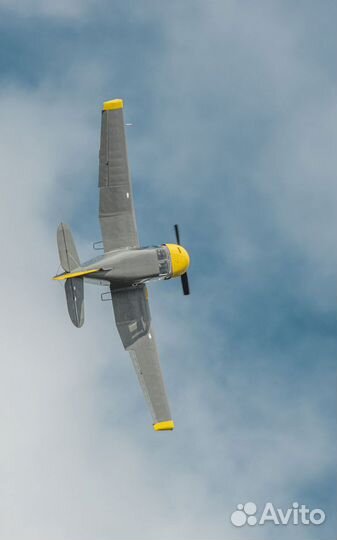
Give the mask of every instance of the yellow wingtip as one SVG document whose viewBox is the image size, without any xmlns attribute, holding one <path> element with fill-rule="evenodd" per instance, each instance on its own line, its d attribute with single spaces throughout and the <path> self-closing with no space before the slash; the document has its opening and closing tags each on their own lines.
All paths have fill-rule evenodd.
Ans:
<svg viewBox="0 0 337 540">
<path fill-rule="evenodd" d="M 168 430 L 170 431 L 174 429 L 175 427 L 174 421 L 172 420 L 167 420 L 169 421 L 165 421 L 159 422 L 154 424 L 153 427 L 155 431 L 163 431 Z"/>
<path fill-rule="evenodd" d="M 105 101 L 103 105 L 103 110 L 111 110 L 122 109 L 123 107 L 123 100 L 118 98 L 119 99 L 108 100 L 110 101 Z"/>
</svg>

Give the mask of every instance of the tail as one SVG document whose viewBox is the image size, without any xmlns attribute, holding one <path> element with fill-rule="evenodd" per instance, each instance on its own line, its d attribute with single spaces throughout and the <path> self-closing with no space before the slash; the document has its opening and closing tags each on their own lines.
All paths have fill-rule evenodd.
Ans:
<svg viewBox="0 0 337 540">
<path fill-rule="evenodd" d="M 62 267 L 66 272 L 70 272 L 76 268 L 80 267 L 80 261 L 73 239 L 69 226 L 65 224 L 61 223 L 57 230 L 57 240 L 60 262 Z"/>
<path fill-rule="evenodd" d="M 68 312 L 72 322 L 78 328 L 82 326 L 84 322 L 84 290 L 83 277 L 74 277 L 66 279 L 65 284 L 65 290 L 67 302 Z M 58 228 L 57 233 L 57 241 L 60 261 L 61 265 L 66 272 L 71 272 L 80 267 L 80 261 L 70 229 L 68 225 L 61 223 Z"/>
</svg>

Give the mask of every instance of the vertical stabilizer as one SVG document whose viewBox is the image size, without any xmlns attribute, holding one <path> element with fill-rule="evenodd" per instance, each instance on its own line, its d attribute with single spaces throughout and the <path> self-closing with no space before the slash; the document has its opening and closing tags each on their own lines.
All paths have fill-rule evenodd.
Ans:
<svg viewBox="0 0 337 540">
<path fill-rule="evenodd" d="M 69 226 L 65 224 L 61 223 L 57 230 L 57 241 L 60 261 L 61 265 L 66 272 L 70 272 L 76 268 L 80 267 L 80 262 L 79 258 L 73 239 Z"/>
</svg>

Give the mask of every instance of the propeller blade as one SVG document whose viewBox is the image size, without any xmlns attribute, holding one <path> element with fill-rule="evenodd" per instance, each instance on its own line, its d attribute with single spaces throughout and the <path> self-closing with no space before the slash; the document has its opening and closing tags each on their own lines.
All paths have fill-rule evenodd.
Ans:
<svg viewBox="0 0 337 540">
<path fill-rule="evenodd" d="M 187 273 L 185 273 L 181 275 L 181 281 L 184 295 L 188 295 L 190 294 L 190 290 L 189 285 Z M 176 237 L 177 245 L 181 245 L 180 240 L 180 236 L 178 224 L 175 224 L 174 227 Z"/>
<path fill-rule="evenodd" d="M 180 243 L 180 239 L 179 228 L 177 224 L 174 225 L 175 233 L 178 246 L 179 245 L 181 245 Z"/>
<path fill-rule="evenodd" d="M 188 278 L 187 273 L 181 275 L 181 281 L 184 295 L 189 295 L 190 293 Z"/>
</svg>

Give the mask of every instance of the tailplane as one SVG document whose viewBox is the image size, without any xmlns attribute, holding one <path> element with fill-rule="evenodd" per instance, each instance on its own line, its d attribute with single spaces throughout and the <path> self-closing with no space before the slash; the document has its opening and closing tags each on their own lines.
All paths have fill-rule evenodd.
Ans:
<svg viewBox="0 0 337 540">
<path fill-rule="evenodd" d="M 66 280 L 65 285 L 65 290 L 67 302 L 68 312 L 72 322 L 78 328 L 82 326 L 84 322 L 84 281 L 82 277 L 74 277 Z"/>
</svg>

